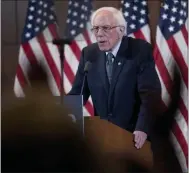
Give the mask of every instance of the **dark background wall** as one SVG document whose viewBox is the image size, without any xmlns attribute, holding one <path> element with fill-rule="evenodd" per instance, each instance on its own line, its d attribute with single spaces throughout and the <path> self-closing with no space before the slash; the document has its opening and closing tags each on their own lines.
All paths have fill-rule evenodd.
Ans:
<svg viewBox="0 0 189 173">
<path fill-rule="evenodd" d="M 14 96 L 13 87 L 15 75 L 18 58 L 19 47 L 21 39 L 21 34 L 24 26 L 27 8 L 28 2 L 27 0 L 2 0 L 1 9 L 2 13 L 1 14 L 2 23 L 1 34 L 2 41 L 1 72 L 2 100 L 2 104 L 7 101 Z M 155 35 L 157 23 L 158 21 L 161 2 L 163 0 L 148 0 L 149 15 L 150 23 L 152 38 L 152 44 L 154 44 Z M 55 4 L 56 12 L 59 24 L 60 30 L 63 34 L 66 18 L 67 14 L 68 0 L 54 0 Z M 94 9 L 104 6 L 111 6 L 119 8 L 121 0 L 112 1 L 106 0 L 105 1 L 99 0 L 93 0 Z"/>
</svg>

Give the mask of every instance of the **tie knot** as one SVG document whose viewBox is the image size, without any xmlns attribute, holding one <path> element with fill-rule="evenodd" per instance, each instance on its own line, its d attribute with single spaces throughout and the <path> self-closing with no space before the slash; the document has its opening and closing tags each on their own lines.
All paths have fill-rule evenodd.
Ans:
<svg viewBox="0 0 189 173">
<path fill-rule="evenodd" d="M 107 61 L 111 63 L 113 62 L 114 56 L 111 52 L 108 52 L 107 57 Z"/>
</svg>

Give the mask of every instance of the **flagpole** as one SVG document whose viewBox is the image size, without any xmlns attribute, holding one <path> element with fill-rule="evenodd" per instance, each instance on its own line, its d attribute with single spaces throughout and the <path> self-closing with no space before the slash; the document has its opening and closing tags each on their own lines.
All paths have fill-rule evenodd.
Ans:
<svg viewBox="0 0 189 173">
<path fill-rule="evenodd" d="M 60 92 L 61 100 L 61 104 L 63 104 L 63 100 L 64 90 L 64 84 L 63 86 L 64 80 L 63 74 L 64 66 L 64 45 L 60 45 L 59 48 L 60 55 L 61 69 L 61 94 Z"/>
<path fill-rule="evenodd" d="M 63 82 L 64 82 L 63 72 L 64 70 L 64 46 L 67 44 L 71 44 L 71 39 L 65 38 L 63 39 L 55 39 L 53 40 L 53 44 L 57 45 L 59 50 L 60 59 L 61 75 L 61 83 L 60 88 L 61 86 L 60 93 L 60 98 L 61 96 L 60 100 L 60 103 L 63 104 L 64 88 Z"/>
</svg>

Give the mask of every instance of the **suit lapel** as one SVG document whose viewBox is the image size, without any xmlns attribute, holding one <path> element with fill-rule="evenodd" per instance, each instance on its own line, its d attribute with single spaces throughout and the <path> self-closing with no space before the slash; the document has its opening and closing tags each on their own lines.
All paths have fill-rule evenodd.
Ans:
<svg viewBox="0 0 189 173">
<path fill-rule="evenodd" d="M 110 94 L 112 90 L 113 91 L 118 80 L 118 78 L 123 67 L 125 62 L 125 57 L 119 57 L 121 56 L 117 57 L 116 58 L 116 59 L 114 63 L 113 68 L 112 81 L 110 87 Z"/>
<path fill-rule="evenodd" d="M 109 83 L 107 77 L 105 65 L 105 60 L 106 60 L 105 56 L 105 52 L 99 51 L 98 60 L 97 65 L 99 73 L 99 76 L 101 79 L 102 80 L 105 91 L 107 94 L 108 96 L 109 90 Z"/>
<path fill-rule="evenodd" d="M 112 82 L 111 83 L 109 93 L 109 99 L 110 99 L 113 92 L 118 81 L 118 78 L 122 70 L 124 65 L 126 62 L 127 57 L 129 56 L 128 53 L 128 42 L 127 37 L 124 37 L 121 44 L 116 57 L 115 60 L 113 68 Z"/>
</svg>

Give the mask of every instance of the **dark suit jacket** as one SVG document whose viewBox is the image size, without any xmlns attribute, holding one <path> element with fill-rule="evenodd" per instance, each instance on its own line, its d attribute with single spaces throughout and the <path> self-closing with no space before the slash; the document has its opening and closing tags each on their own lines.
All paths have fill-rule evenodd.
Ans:
<svg viewBox="0 0 189 173">
<path fill-rule="evenodd" d="M 150 44 L 142 40 L 127 37 L 123 37 L 121 44 L 114 62 L 112 81 L 111 85 L 109 85 L 105 65 L 106 61 L 105 52 L 100 51 L 97 43 L 92 44 L 88 46 L 83 49 L 78 69 L 74 83 L 72 88 L 69 94 L 73 95 L 80 94 L 83 79 L 84 75 L 84 66 L 87 61 L 91 61 L 92 63 L 91 67 L 88 73 L 84 86 L 83 95 L 85 104 L 90 95 L 91 95 L 94 106 L 96 112 L 101 118 L 106 119 L 119 126 L 125 129 L 130 130 L 140 130 L 148 133 L 149 129 L 150 122 L 150 118 L 153 116 L 149 110 L 148 105 L 153 99 L 149 99 L 149 94 L 151 98 L 155 95 L 160 95 L 161 91 L 160 83 L 155 68 L 155 66 L 152 54 L 152 49 Z"/>
</svg>

